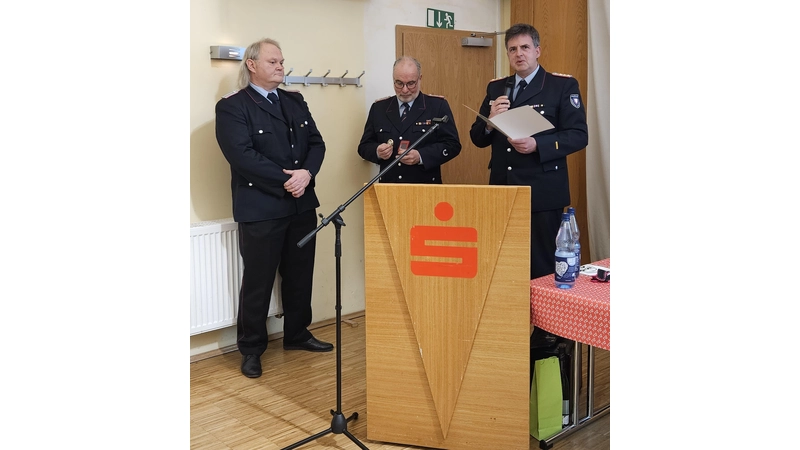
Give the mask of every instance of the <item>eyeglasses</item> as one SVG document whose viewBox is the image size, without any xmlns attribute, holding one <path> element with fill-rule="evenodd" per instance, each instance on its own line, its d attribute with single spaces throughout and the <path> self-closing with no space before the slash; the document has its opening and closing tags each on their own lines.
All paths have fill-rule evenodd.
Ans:
<svg viewBox="0 0 800 450">
<path fill-rule="evenodd" d="M 409 90 L 415 88 L 416 84 L 417 84 L 418 80 L 408 81 L 410 82 L 405 83 L 399 80 L 394 80 L 394 84 L 397 89 L 403 89 L 404 86 L 408 88 Z"/>
</svg>

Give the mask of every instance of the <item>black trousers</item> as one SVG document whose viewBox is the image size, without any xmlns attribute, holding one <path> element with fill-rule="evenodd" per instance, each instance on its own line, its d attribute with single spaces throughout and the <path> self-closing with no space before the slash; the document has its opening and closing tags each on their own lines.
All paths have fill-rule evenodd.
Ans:
<svg viewBox="0 0 800 450">
<path fill-rule="evenodd" d="M 284 320 L 284 344 L 303 342 L 312 336 L 308 329 L 312 319 L 311 301 L 316 238 L 312 238 L 300 249 L 296 244 L 317 226 L 316 211 L 312 210 L 285 218 L 253 222 L 238 223 L 240 253 L 243 259 L 244 271 L 240 293 L 237 323 L 237 345 L 241 354 L 263 355 L 268 343 L 268 336 L 266 323 L 276 271 L 282 276 L 281 291 Z"/>
<path fill-rule="evenodd" d="M 530 273 L 531 279 L 555 273 L 555 254 L 556 246 L 555 241 L 561 222 L 563 208 L 559 209 L 534 212 L 531 215 L 531 258 Z"/>
</svg>

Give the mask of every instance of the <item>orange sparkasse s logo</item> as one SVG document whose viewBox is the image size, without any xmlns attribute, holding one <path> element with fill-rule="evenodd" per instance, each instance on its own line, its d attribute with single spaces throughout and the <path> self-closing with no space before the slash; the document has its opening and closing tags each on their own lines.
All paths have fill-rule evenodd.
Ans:
<svg viewBox="0 0 800 450">
<path fill-rule="evenodd" d="M 477 229 L 469 227 L 427 226 L 413 226 L 410 231 L 410 253 L 412 257 L 410 267 L 413 274 L 423 276 L 462 278 L 473 278 L 477 275 L 478 263 L 478 248 L 474 246 L 428 245 L 428 241 L 456 242 L 465 243 L 478 243 Z M 446 202 L 440 202 L 435 206 L 434 211 L 436 218 L 444 222 L 450 220 L 454 213 L 452 205 Z M 445 259 L 448 261 L 429 261 L 413 260 L 413 257 L 427 257 L 427 259 Z"/>
</svg>

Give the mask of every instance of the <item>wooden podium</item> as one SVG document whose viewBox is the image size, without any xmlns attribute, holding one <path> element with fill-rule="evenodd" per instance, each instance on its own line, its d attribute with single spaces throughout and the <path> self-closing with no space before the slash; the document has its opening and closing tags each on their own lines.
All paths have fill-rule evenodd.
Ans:
<svg viewBox="0 0 800 450">
<path fill-rule="evenodd" d="M 516 186 L 374 184 L 364 193 L 365 239 L 367 438 L 371 440 L 445 449 L 525 449 L 529 448 L 530 224 L 530 187 Z"/>
</svg>

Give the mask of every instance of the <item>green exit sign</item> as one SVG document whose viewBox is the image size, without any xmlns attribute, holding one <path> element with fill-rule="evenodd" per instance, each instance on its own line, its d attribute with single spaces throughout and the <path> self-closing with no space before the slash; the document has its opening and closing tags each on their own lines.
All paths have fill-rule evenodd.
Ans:
<svg viewBox="0 0 800 450">
<path fill-rule="evenodd" d="M 428 8 L 427 11 L 427 27 L 436 28 L 450 29 L 454 29 L 454 13 L 446 11 L 444 11 Z"/>
</svg>

